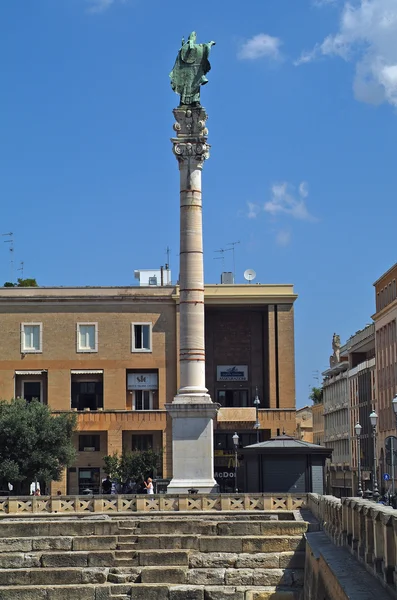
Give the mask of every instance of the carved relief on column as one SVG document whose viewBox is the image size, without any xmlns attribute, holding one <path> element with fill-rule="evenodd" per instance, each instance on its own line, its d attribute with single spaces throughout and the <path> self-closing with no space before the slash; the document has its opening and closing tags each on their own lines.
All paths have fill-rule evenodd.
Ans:
<svg viewBox="0 0 397 600">
<path fill-rule="evenodd" d="M 178 108 L 173 111 L 176 121 L 173 127 L 177 137 L 171 139 L 173 146 L 173 152 L 180 163 L 187 159 L 191 158 L 196 159 L 199 168 L 205 160 L 209 158 L 209 153 L 210 147 L 207 142 L 208 130 L 206 127 L 206 122 L 208 115 L 203 107 L 193 107 L 189 108 Z"/>
</svg>

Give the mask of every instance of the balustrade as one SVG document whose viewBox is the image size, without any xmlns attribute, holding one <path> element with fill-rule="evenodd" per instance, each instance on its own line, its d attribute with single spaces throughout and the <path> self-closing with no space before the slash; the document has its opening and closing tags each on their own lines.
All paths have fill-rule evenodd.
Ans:
<svg viewBox="0 0 397 600">
<path fill-rule="evenodd" d="M 384 586 L 397 593 L 397 511 L 389 507 L 377 504 L 371 501 L 357 498 L 347 498 L 339 499 L 329 496 L 321 496 L 314 494 L 308 494 L 307 506 L 319 521 L 322 527 L 335 544 L 348 547 L 354 556 L 366 565 L 367 569 L 381 581 Z"/>
</svg>

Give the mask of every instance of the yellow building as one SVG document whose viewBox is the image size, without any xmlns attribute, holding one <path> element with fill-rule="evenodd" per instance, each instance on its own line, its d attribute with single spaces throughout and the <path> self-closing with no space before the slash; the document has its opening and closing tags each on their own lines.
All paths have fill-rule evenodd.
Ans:
<svg viewBox="0 0 397 600">
<path fill-rule="evenodd" d="M 323 403 L 313 404 L 312 409 L 313 435 L 313 443 L 318 444 L 316 445 L 324 446 L 324 408 Z"/>
<path fill-rule="evenodd" d="M 97 492 L 103 475 L 103 456 L 124 449 L 144 449 L 150 447 L 163 451 L 163 477 L 171 477 L 171 424 L 164 405 L 171 402 L 178 388 L 179 288 L 172 286 L 145 287 L 51 288 L 0 288 L 0 398 L 5 399 L 20 396 L 30 400 L 37 397 L 55 412 L 74 411 L 78 416 L 78 431 L 75 442 L 78 455 L 77 463 L 66 472 L 63 481 L 53 483 L 51 492 L 78 493 L 87 487 Z M 295 430 L 294 326 L 293 305 L 296 298 L 292 285 L 206 285 L 205 287 L 206 335 L 206 384 L 213 400 L 221 405 L 215 426 L 215 475 L 223 491 L 233 488 L 230 458 L 233 452 L 232 436 L 236 430 L 243 446 L 256 441 L 254 399 L 257 387 L 261 404 L 259 412 L 260 439 L 265 440 L 284 431 L 292 436 Z"/>
<path fill-rule="evenodd" d="M 308 442 L 313 443 L 313 419 L 312 408 L 314 407 L 308 406 L 304 407 L 296 410 L 296 438 Z"/>
</svg>

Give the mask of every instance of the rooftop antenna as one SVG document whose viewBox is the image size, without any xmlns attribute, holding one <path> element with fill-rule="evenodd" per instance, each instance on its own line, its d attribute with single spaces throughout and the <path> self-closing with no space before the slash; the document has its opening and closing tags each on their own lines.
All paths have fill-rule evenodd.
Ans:
<svg viewBox="0 0 397 600">
<path fill-rule="evenodd" d="M 21 261 L 20 264 L 20 268 L 16 269 L 21 272 L 21 279 L 23 279 L 24 271 L 24 261 Z"/>
<path fill-rule="evenodd" d="M 13 232 L 8 232 L 1 235 L 7 237 L 11 239 L 8 239 L 4 240 L 4 243 L 9 243 L 10 245 L 9 249 L 10 255 L 10 262 L 11 278 L 11 282 L 14 283 L 14 243 Z"/>
<path fill-rule="evenodd" d="M 224 271 L 224 254 L 222 253 L 221 256 L 217 257 L 213 257 L 214 260 L 222 260 L 222 271 Z M 221 250 L 217 251 L 216 252 L 224 252 Z"/>
<path fill-rule="evenodd" d="M 167 244 L 166 250 L 167 262 L 168 267 L 169 269 L 170 261 L 170 256 L 171 250 L 169 246 Z"/>
<path fill-rule="evenodd" d="M 233 279 L 235 283 L 235 246 L 238 244 L 240 244 L 240 241 L 236 241 L 234 242 L 226 244 L 233 247 L 226 249 L 228 250 L 232 250 L 233 266 Z"/>
<path fill-rule="evenodd" d="M 244 273 L 244 277 L 249 283 L 250 284 L 252 280 L 254 280 L 256 276 L 256 272 L 252 269 L 247 269 Z"/>
</svg>

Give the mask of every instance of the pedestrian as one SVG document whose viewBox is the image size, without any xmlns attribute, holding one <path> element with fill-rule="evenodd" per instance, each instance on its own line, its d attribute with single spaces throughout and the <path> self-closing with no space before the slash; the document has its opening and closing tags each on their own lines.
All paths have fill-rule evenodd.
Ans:
<svg viewBox="0 0 397 600">
<path fill-rule="evenodd" d="M 102 482 L 102 493 L 106 495 L 111 494 L 112 488 L 112 482 L 108 474 L 105 479 Z"/>
<path fill-rule="evenodd" d="M 41 494 L 40 490 L 38 487 L 34 493 L 35 496 L 40 496 Z"/>
<path fill-rule="evenodd" d="M 154 494 L 154 492 L 152 480 L 150 477 L 147 480 L 147 482 L 144 481 L 144 483 L 146 490 L 147 494 Z"/>
</svg>

